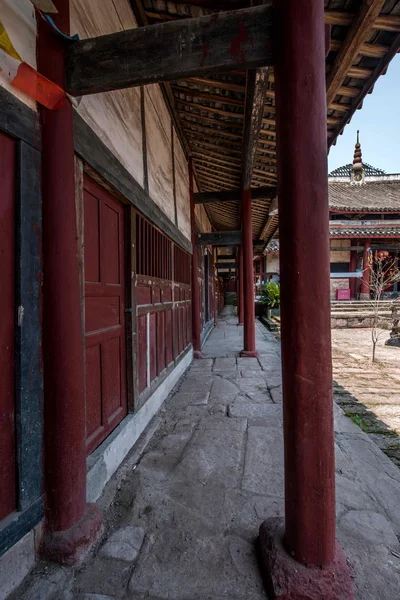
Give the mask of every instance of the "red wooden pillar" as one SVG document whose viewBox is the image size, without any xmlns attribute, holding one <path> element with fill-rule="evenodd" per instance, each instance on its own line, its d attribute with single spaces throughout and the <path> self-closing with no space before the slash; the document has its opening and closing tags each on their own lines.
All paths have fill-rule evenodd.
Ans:
<svg viewBox="0 0 400 600">
<path fill-rule="evenodd" d="M 238 289 L 239 294 L 238 307 L 238 325 L 243 325 L 244 321 L 244 297 L 243 293 L 244 289 L 243 282 L 243 253 L 242 246 L 238 246 L 239 260 L 239 291 Z"/>
<path fill-rule="evenodd" d="M 369 259 L 370 253 L 371 239 L 364 239 L 363 260 L 363 267 L 362 265 L 363 273 L 360 291 L 360 300 L 369 300 L 370 296 L 370 287 L 371 265 Z"/>
<path fill-rule="evenodd" d="M 192 283 L 191 289 L 192 293 L 191 303 L 192 311 L 192 333 L 193 355 L 194 358 L 201 358 L 201 337 L 200 314 L 200 295 L 198 277 L 198 265 L 196 239 L 195 216 L 194 191 L 193 166 L 191 157 L 189 159 L 189 180 L 190 202 L 191 226 L 192 254 L 192 267 L 191 271 Z"/>
<path fill-rule="evenodd" d="M 351 584 L 345 558 L 341 550 L 335 551 L 335 476 L 330 323 L 329 237 L 325 56 L 324 0 L 278 0 L 275 5 L 275 73 L 280 249 L 281 319 L 285 472 L 285 522 L 269 519 L 260 529 L 261 546 L 271 589 L 271 597 L 289 600 L 306 597 L 312 600 L 339 600 L 351 598 Z M 279 540 L 283 533 L 284 550 Z M 306 568 L 312 565 L 324 568 Z"/>
<path fill-rule="evenodd" d="M 242 356 L 253 357 L 258 356 L 255 341 L 255 313 L 254 290 L 253 257 L 252 230 L 251 205 L 251 194 L 250 190 L 242 190 L 241 212 L 242 216 L 242 236 L 243 272 L 243 312 L 244 334 L 244 348 L 241 353 Z"/>
<path fill-rule="evenodd" d="M 46 558 L 67 564 L 77 563 L 82 559 L 100 532 L 102 517 L 97 505 L 86 505 L 86 466 L 83 326 L 81 316 L 75 197 L 73 123 L 71 103 L 67 100 L 57 111 L 41 108 L 42 132 L 43 259 L 43 331 L 45 404 L 44 413 L 45 507 L 45 527 L 41 550 Z M 64 88 L 64 43 L 43 20 L 38 19 L 38 61 L 40 73 Z M 59 12 L 53 17 L 57 27 L 65 33 L 69 33 L 69 0 L 54 0 Z"/>
<path fill-rule="evenodd" d="M 357 251 L 351 249 L 350 254 L 350 259 L 349 270 L 351 273 L 355 273 L 357 269 Z M 351 299 L 354 299 L 356 294 L 356 287 L 357 279 L 353 277 L 349 279 L 350 295 Z M 356 244 L 357 240 L 352 240 L 351 243 L 352 246 Z"/>
</svg>

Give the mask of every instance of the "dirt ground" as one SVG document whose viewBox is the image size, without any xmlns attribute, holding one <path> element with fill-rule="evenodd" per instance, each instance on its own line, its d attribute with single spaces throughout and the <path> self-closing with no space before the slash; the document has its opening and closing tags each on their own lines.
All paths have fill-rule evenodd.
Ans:
<svg viewBox="0 0 400 600">
<path fill-rule="evenodd" d="M 377 362 L 371 363 L 372 349 L 371 331 L 367 329 L 338 329 L 332 331 L 333 369 L 334 381 L 334 399 L 362 430 L 369 434 L 375 442 L 396 465 L 400 468 L 400 348 L 385 346 L 385 342 L 390 333 L 382 330 L 376 353 Z"/>
</svg>

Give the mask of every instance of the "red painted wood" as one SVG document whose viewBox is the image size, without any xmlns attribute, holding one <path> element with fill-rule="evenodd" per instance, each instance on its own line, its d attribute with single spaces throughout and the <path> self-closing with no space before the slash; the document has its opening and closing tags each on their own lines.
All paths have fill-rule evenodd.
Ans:
<svg viewBox="0 0 400 600">
<path fill-rule="evenodd" d="M 371 266 L 369 262 L 369 250 L 371 246 L 371 239 L 364 239 L 363 260 L 363 267 L 362 265 L 363 273 L 360 289 L 360 293 L 363 294 L 369 295 L 370 290 L 370 286 Z"/>
<path fill-rule="evenodd" d="M 147 385 L 147 316 L 142 316 L 137 318 L 138 353 L 138 381 L 139 393 L 145 389 Z"/>
<path fill-rule="evenodd" d="M 151 297 L 152 299 L 151 291 L 151 287 L 145 286 L 138 286 L 140 285 L 136 286 L 136 297 L 137 305 L 151 304 Z"/>
<path fill-rule="evenodd" d="M 244 321 L 244 299 L 243 294 L 244 290 L 243 283 L 243 255 L 242 246 L 239 246 L 239 304 L 238 302 L 239 308 L 238 315 L 239 319 L 238 320 L 240 325 L 243 325 Z"/>
<path fill-rule="evenodd" d="M 190 200 L 191 222 L 191 236 L 193 248 L 191 269 L 192 273 L 191 281 L 192 285 L 192 339 L 194 354 L 194 358 L 201 353 L 201 338 L 200 315 L 200 295 L 198 277 L 198 258 L 196 244 L 195 213 L 194 196 L 194 189 L 193 170 L 192 159 L 189 157 L 189 184 Z"/>
<path fill-rule="evenodd" d="M 166 365 L 168 366 L 173 360 L 173 346 L 172 323 L 172 312 L 173 311 L 169 310 L 165 312 L 165 327 L 166 349 Z"/>
<path fill-rule="evenodd" d="M 127 413 L 125 339 L 125 326 L 124 235 L 124 207 L 105 190 L 86 176 L 84 180 L 85 276 L 85 331 L 86 353 L 86 445 L 88 454 L 101 443 Z"/>
<path fill-rule="evenodd" d="M 166 350 L 165 327 L 165 312 L 161 312 L 157 314 L 157 351 L 158 369 L 158 373 L 165 369 L 166 363 Z"/>
<path fill-rule="evenodd" d="M 244 327 L 243 331 L 244 343 L 244 347 L 243 354 L 249 356 L 257 356 L 255 337 L 255 316 L 254 293 L 253 270 L 253 255 L 252 232 L 251 199 L 251 194 L 250 190 L 243 190 L 241 207 L 242 213 L 242 228 L 243 242 L 242 246 L 243 262 L 243 321 Z"/>
<path fill-rule="evenodd" d="M 68 530 L 81 520 L 86 509 L 85 397 L 81 305 L 80 270 L 78 255 L 75 192 L 75 175 L 72 104 L 67 100 L 55 112 L 41 107 L 42 157 L 43 256 L 43 317 L 44 397 L 44 454 L 46 521 L 45 527 L 47 532 Z M 65 87 L 64 44 L 52 31 L 42 19 L 38 19 L 38 69 L 43 75 L 63 88 Z M 70 18 L 68 0 L 54 0 L 59 13 L 53 16 L 56 25 L 65 33 L 69 34 Z"/>
<path fill-rule="evenodd" d="M 351 251 L 350 254 L 350 258 L 349 271 L 354 273 L 357 269 L 357 252 L 355 251 Z M 354 277 L 349 279 L 349 284 L 351 296 L 352 299 L 354 299 L 356 294 L 356 285 L 357 281 Z M 355 240 L 353 240 L 351 244 L 351 245 L 355 245 Z"/>
<path fill-rule="evenodd" d="M 149 324 L 150 334 L 149 332 L 150 340 L 150 382 L 154 380 L 158 373 L 157 356 L 157 314 L 150 314 L 149 319 Z"/>
<path fill-rule="evenodd" d="M 280 230 L 281 333 L 282 353 L 285 462 L 285 543 L 288 552 L 302 564 L 323 565 L 333 562 L 335 546 L 335 486 L 330 315 L 328 180 L 327 173 L 325 50 L 324 0 L 283 0 L 276 3 L 276 63 L 275 68 L 277 135 L 278 187 Z"/>
<path fill-rule="evenodd" d="M 0 521 L 16 509 L 15 451 L 14 392 L 14 316 L 15 312 L 14 301 L 14 211 L 15 177 L 15 141 L 0 132 L 0 279 L 1 283 L 0 304 L 0 407 L 0 479 L 1 483 L 0 504 Z"/>
</svg>

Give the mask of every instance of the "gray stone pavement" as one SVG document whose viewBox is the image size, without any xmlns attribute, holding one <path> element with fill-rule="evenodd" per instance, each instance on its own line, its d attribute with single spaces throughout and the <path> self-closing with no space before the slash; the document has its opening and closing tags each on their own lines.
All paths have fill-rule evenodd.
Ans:
<svg viewBox="0 0 400 600">
<path fill-rule="evenodd" d="M 242 332 L 227 307 L 203 349 L 204 359 L 194 362 L 150 426 L 153 435 L 148 443 L 140 441 L 109 483 L 100 502 L 105 511 L 105 533 L 101 542 L 83 567 L 77 570 L 40 564 L 21 589 L 14 594 L 13 600 L 258 600 L 266 598 L 257 562 L 255 543 L 259 526 L 266 517 L 283 515 L 283 458 L 281 389 L 279 343 L 260 325 L 256 324 L 259 359 L 239 358 Z M 400 598 L 400 471 L 356 425 L 335 405 L 338 537 L 347 555 L 354 583 L 356 600 L 396 600 Z"/>
</svg>

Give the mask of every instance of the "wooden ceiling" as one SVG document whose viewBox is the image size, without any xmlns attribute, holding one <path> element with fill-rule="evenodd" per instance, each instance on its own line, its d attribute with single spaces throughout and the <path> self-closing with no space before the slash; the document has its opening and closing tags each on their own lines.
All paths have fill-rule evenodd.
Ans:
<svg viewBox="0 0 400 600">
<path fill-rule="evenodd" d="M 328 148 L 334 143 L 356 110 L 361 107 L 365 95 L 371 92 L 378 77 L 385 72 L 390 61 L 400 48 L 400 0 L 325 0 L 325 21 L 330 27 L 330 47 L 326 60 L 327 86 L 327 138 Z M 185 149 L 192 156 L 197 181 L 201 192 L 239 189 L 243 177 L 242 164 L 244 141 L 245 107 L 247 76 L 245 71 L 235 71 L 226 74 L 189 78 L 162 85 Z M 274 74 L 269 70 L 264 95 L 261 127 L 251 171 L 251 187 L 269 186 L 273 195 L 277 183 Z M 131 4 L 140 26 L 179 19 L 191 18 L 225 10 L 243 8 L 252 4 L 241 0 L 181 0 L 172 2 L 161 0 L 132 0 Z M 207 213 L 215 230 L 227 231 L 240 229 L 239 201 L 205 204 Z M 252 201 L 253 238 L 268 241 L 277 231 L 279 218 L 268 216 L 271 198 Z"/>
</svg>

